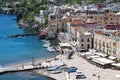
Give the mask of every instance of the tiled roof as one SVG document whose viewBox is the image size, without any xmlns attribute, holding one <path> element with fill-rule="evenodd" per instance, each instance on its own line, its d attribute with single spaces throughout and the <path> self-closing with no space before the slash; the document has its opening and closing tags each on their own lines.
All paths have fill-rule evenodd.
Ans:
<svg viewBox="0 0 120 80">
<path fill-rule="evenodd" d="M 81 20 L 73 20 L 73 21 L 69 23 L 71 24 L 81 24 L 85 23 Z"/>
<path fill-rule="evenodd" d="M 101 31 L 97 31 L 94 33 L 98 34 L 103 35 L 103 32 Z"/>
<path fill-rule="evenodd" d="M 84 28 L 81 26 L 73 26 L 75 27 L 71 27 L 76 30 Z"/>
</svg>

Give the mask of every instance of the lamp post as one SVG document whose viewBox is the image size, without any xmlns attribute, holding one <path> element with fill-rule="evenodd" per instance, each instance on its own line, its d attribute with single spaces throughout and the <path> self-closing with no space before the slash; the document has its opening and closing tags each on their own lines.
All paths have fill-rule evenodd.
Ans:
<svg viewBox="0 0 120 80">
<path fill-rule="evenodd" d="M 100 80 L 100 75 L 98 75 L 98 80 Z"/>
<path fill-rule="evenodd" d="M 32 64 L 34 67 L 34 61 L 35 61 L 33 57 L 32 59 Z"/>
</svg>

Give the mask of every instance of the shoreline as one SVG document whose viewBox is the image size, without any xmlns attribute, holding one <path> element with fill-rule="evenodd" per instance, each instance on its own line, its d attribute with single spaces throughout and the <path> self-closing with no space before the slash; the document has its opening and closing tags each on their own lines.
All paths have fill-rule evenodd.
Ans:
<svg viewBox="0 0 120 80">
<path fill-rule="evenodd" d="M 39 69 L 34 68 L 32 69 L 22 70 L 18 71 L 20 70 L 16 71 L 12 70 L 14 71 L 8 71 L 4 72 L 1 74 L 0 75 L 3 75 L 9 73 L 14 73 L 27 71 L 30 72 L 28 71 L 32 71 L 39 75 L 44 76 L 47 78 L 51 79 L 52 80 L 58 80 L 53 77 L 45 74 L 46 73 L 48 72 L 43 70 L 47 69 L 45 68 L 41 69 L 43 68 Z M 26 62 L 23 62 L 15 64 L 12 64 L 8 66 L 4 66 L 3 68 L 15 68 L 21 65 L 27 66 L 32 65 L 32 62 L 30 61 Z M 55 58 L 49 58 L 48 57 L 47 62 L 46 61 L 45 59 L 39 59 L 35 61 L 35 65 L 36 64 L 40 62 L 41 63 L 50 63 L 52 61 L 56 61 Z M 56 55 L 59 56 L 61 55 Z M 2 69 L 1 67 L 0 69 Z M 38 73 L 39 72 L 41 73 Z"/>
<path fill-rule="evenodd" d="M 17 70 L 16 68 L 18 68 L 21 69 L 21 71 L 18 71 L 18 72 L 23 72 L 23 69 L 21 68 L 22 67 L 22 65 L 25 65 L 25 67 L 29 67 L 30 66 L 31 67 L 31 64 L 32 64 L 32 59 L 30 59 L 28 60 L 28 59 L 22 61 L 18 61 L 14 63 L 14 62 L 13 63 L 4 64 L 4 66 L 2 66 L 2 64 L 0 65 L 0 73 L 2 70 L 4 71 L 4 70 L 8 70 L 4 68 L 7 68 L 11 70 L 11 69 L 16 69 Z M 51 56 L 50 58 L 48 54 L 47 57 L 44 59 L 44 57 L 43 58 L 34 58 L 35 61 L 35 64 L 41 63 L 40 62 L 45 62 L 46 60 L 49 61 L 50 60 L 51 61 L 51 60 L 54 60 L 54 56 Z M 44 76 L 48 78 L 51 78 L 52 80 L 56 80 L 48 76 L 43 75 Z M 7 74 L 9 71 L 5 71 Z M 30 71 L 31 69 L 30 70 L 26 70 L 26 71 Z M 4 15 L 8 15 L 8 14 L 4 14 Z M 17 72 L 17 71 L 13 71 L 13 72 Z M 56 54 L 56 57 L 58 54 Z M 4 75 L 4 74 L 1 74 L 1 75 Z M 11 15 L 10 13 L 9 15 Z M 12 71 L 10 73 L 12 73 Z M 15 16 L 16 16 L 16 15 Z M 19 28 L 19 27 L 18 28 Z M 33 69 L 34 70 L 34 69 Z M 41 74 L 42 75 L 42 74 Z"/>
</svg>

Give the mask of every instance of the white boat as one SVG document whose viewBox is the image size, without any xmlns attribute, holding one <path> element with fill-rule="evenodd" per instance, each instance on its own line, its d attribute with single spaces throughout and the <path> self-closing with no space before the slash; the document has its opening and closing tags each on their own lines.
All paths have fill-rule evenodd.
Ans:
<svg viewBox="0 0 120 80">
<path fill-rule="evenodd" d="M 20 36 L 18 36 L 18 38 L 23 38 Z"/>
<path fill-rule="evenodd" d="M 51 72 L 54 74 L 61 73 L 63 71 L 59 70 L 55 70 Z"/>
<path fill-rule="evenodd" d="M 47 43 L 42 46 L 46 48 L 50 46 L 50 43 Z"/>
<path fill-rule="evenodd" d="M 54 50 L 53 45 L 51 48 L 50 46 L 46 49 L 50 52 L 55 52 L 55 48 Z"/>
</svg>

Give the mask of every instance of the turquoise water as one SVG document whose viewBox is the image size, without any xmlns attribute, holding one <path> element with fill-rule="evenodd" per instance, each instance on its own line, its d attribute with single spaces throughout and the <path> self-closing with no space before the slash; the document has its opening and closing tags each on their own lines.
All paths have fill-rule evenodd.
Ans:
<svg viewBox="0 0 120 80">
<path fill-rule="evenodd" d="M 20 73 L 15 73 L 2 75 L 0 76 L 0 80 L 52 80 L 47 78 L 46 78 L 43 76 L 41 76 L 32 72 L 22 72 Z"/>
<path fill-rule="evenodd" d="M 37 37 L 33 36 L 18 38 L 5 38 L 5 36 L 13 34 L 26 33 L 30 33 L 30 31 L 21 29 L 19 29 L 15 21 L 11 19 L 15 19 L 15 16 L 13 15 L 6 15 L 0 14 L 0 65 L 3 64 L 5 65 L 12 64 L 28 60 L 31 60 L 33 58 L 41 58 L 39 59 L 50 57 L 56 56 L 55 55 L 54 53 L 50 53 L 45 50 L 46 49 L 42 47 L 43 43 L 44 42 L 39 41 Z M 7 75 L 0 76 L 0 80 L 8 80 L 10 78 L 11 78 L 10 80 L 45 80 L 43 79 L 27 79 L 26 77 L 22 77 L 19 75 L 14 74 L 15 75 L 13 76 L 10 75 L 14 75 L 12 74 L 5 74 Z"/>
</svg>

